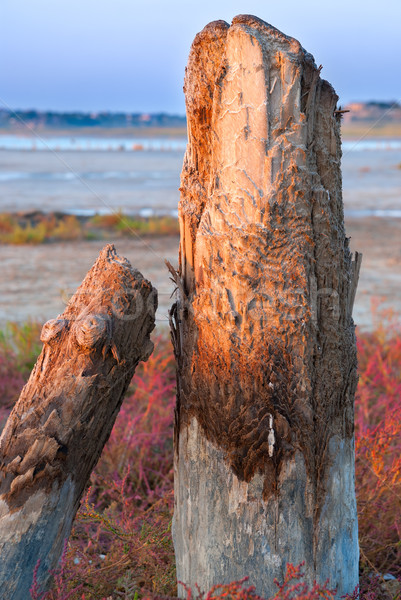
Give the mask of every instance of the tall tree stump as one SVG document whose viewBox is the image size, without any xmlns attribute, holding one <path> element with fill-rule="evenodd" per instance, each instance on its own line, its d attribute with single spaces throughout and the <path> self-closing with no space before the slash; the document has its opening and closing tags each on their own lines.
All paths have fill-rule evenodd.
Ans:
<svg viewBox="0 0 401 600">
<path fill-rule="evenodd" d="M 178 580 L 201 589 L 247 576 L 259 594 L 269 596 L 275 592 L 274 577 L 281 581 L 287 564 L 303 562 L 306 582 L 328 580 L 339 596 L 353 591 L 358 582 L 358 538 L 354 478 L 353 402 L 357 380 L 356 350 L 352 309 L 360 257 L 353 262 L 344 229 L 340 160 L 340 116 L 336 110 L 337 97 L 331 85 L 322 79 L 311 55 L 296 41 L 254 16 L 236 16 L 231 26 L 221 20 L 211 23 L 193 40 L 185 81 L 189 141 L 183 165 L 179 213 L 181 229 L 180 266 L 176 279 L 180 297 L 170 316 L 178 364 L 178 388 L 175 435 L 175 491 L 174 538 Z"/>
<path fill-rule="evenodd" d="M 62 315 L 44 325 L 41 336 L 44 346 L 30 377 L 7 422 L 0 441 L 0 597 L 9 600 L 28 600 L 35 566 L 39 559 L 38 581 L 46 586 L 52 568 L 56 567 L 87 481 L 109 436 L 126 391 L 139 361 L 147 360 L 154 347 L 148 336 L 153 328 L 158 293 L 126 259 L 117 255 L 113 246 L 106 246 Z"/>
</svg>

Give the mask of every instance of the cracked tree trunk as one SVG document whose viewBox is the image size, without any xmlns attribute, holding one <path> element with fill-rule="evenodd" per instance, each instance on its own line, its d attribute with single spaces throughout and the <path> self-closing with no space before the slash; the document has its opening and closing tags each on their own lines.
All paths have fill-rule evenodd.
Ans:
<svg viewBox="0 0 401 600">
<path fill-rule="evenodd" d="M 148 336 L 154 327 L 157 292 L 126 259 L 117 255 L 113 246 L 106 246 L 61 316 L 43 325 L 41 337 L 44 346 L 30 377 L 7 422 L 0 440 L 0 579 L 1 597 L 10 600 L 27 600 L 35 566 L 39 559 L 38 581 L 46 587 L 51 570 L 56 567 L 87 481 L 109 436 L 131 378 L 139 361 L 147 360 L 154 347 Z"/>
<path fill-rule="evenodd" d="M 272 579 L 282 580 L 287 561 L 296 564 L 305 561 L 305 580 L 329 581 L 339 596 L 353 591 L 358 582 L 358 545 L 354 474 L 353 402 L 357 379 L 356 350 L 352 308 L 361 256 L 352 261 L 344 228 L 340 162 L 340 116 L 336 111 L 337 96 L 330 84 L 320 78 L 320 69 L 298 42 L 253 16 L 236 16 L 231 26 L 221 20 L 210 24 L 193 40 L 185 81 L 189 141 L 183 167 L 179 213 L 181 229 L 180 265 L 176 280 L 180 295 L 171 313 L 172 333 L 178 365 L 178 381 L 175 434 L 175 489 L 174 538 L 178 580 L 206 591 L 212 585 L 249 576 L 258 593 L 268 597 L 277 591 Z"/>
</svg>

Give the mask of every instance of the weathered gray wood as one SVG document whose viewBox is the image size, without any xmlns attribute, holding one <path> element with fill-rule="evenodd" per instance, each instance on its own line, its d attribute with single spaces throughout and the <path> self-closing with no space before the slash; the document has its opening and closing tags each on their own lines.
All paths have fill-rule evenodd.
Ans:
<svg viewBox="0 0 401 600">
<path fill-rule="evenodd" d="M 268 597 L 276 591 L 273 578 L 282 579 L 287 562 L 305 562 L 305 578 L 308 583 L 329 581 L 340 595 L 353 591 L 358 581 L 358 543 L 354 477 L 353 405 L 357 380 L 354 326 L 351 313 L 359 261 L 353 266 L 344 229 L 340 160 L 340 115 L 335 113 L 337 97 L 330 84 L 320 78 L 320 69 L 298 42 L 253 16 L 237 16 L 230 27 L 222 20 L 210 24 L 194 39 L 185 78 L 189 141 L 183 167 L 179 213 L 181 226 L 180 267 L 176 279 L 180 297 L 171 314 L 172 332 L 178 364 L 178 383 L 175 436 L 175 508 L 173 529 L 178 579 L 193 588 L 197 582 L 202 590 L 248 575 L 258 593 Z"/>
<path fill-rule="evenodd" d="M 154 347 L 148 336 L 154 327 L 157 292 L 126 259 L 117 255 L 113 246 L 106 246 L 62 315 L 44 325 L 41 336 L 44 346 L 30 377 L 7 422 L 0 441 L 0 597 L 9 600 L 27 600 L 36 562 L 41 560 L 37 579 L 46 586 L 50 570 L 56 567 L 87 481 L 109 436 L 127 388 L 139 361 L 147 360 Z"/>
</svg>

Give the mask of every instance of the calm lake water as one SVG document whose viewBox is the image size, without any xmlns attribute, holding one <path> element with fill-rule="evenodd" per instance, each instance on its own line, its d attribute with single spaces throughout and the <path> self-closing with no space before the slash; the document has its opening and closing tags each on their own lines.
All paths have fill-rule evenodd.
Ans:
<svg viewBox="0 0 401 600">
<path fill-rule="evenodd" d="M 22 210 L 62 211 L 77 214 L 108 213 L 120 209 L 126 213 L 146 216 L 166 214 L 176 215 L 179 196 L 180 173 L 186 144 L 185 138 L 112 138 L 73 136 L 64 136 L 40 138 L 15 135 L 0 135 L 0 212 Z M 347 140 L 343 142 L 343 155 L 342 166 L 345 209 L 348 215 L 401 218 L 401 140 L 365 139 L 358 141 Z"/>
</svg>

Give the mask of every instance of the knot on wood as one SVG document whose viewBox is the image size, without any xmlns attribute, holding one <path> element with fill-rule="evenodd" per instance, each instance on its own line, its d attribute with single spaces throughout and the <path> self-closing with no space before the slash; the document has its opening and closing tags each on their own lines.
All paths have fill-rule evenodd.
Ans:
<svg viewBox="0 0 401 600">
<path fill-rule="evenodd" d="M 91 349 L 103 342 L 109 341 L 111 337 L 110 332 L 110 321 L 107 315 L 92 315 L 87 316 L 76 323 L 74 329 L 75 338 L 79 346 L 83 348 Z"/>
<path fill-rule="evenodd" d="M 40 336 L 40 340 L 44 343 L 50 344 L 48 343 L 59 338 L 63 330 L 67 325 L 67 321 L 64 319 L 51 319 L 44 324 L 42 328 Z"/>
</svg>

